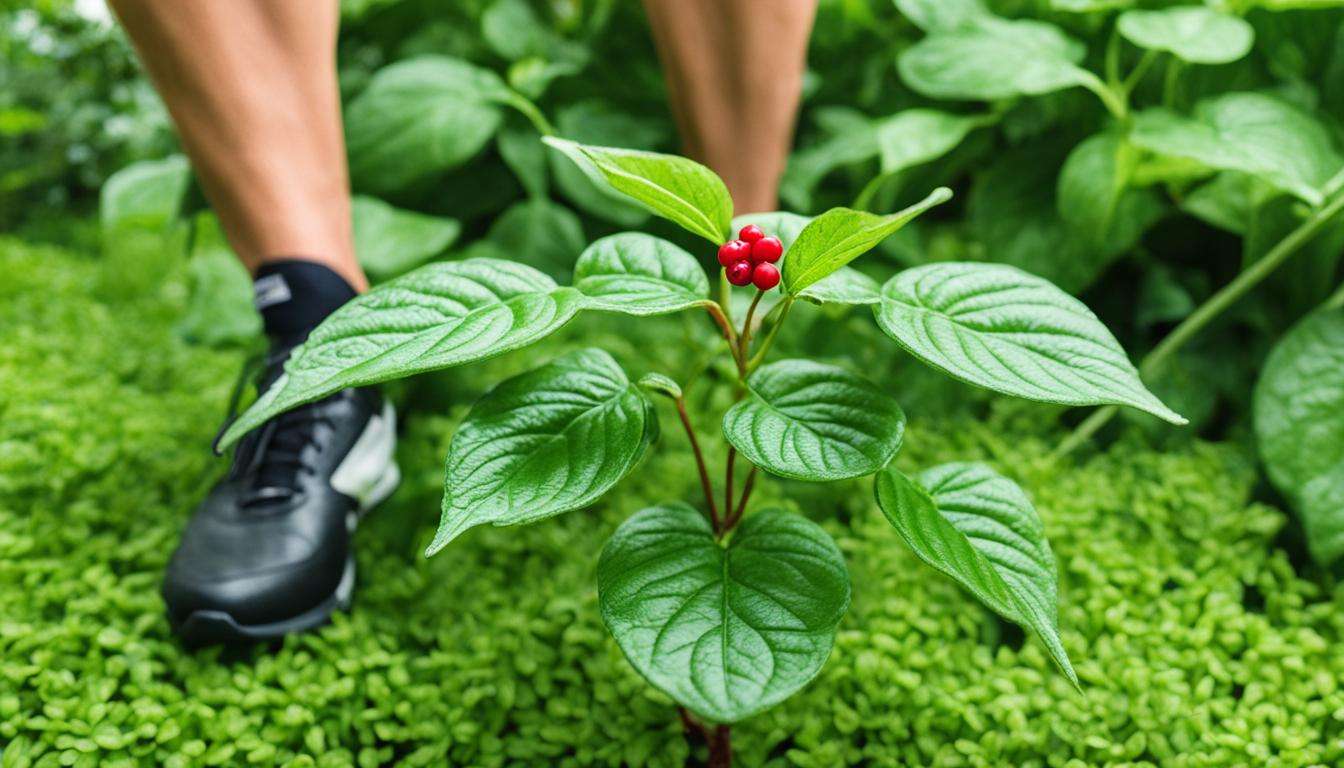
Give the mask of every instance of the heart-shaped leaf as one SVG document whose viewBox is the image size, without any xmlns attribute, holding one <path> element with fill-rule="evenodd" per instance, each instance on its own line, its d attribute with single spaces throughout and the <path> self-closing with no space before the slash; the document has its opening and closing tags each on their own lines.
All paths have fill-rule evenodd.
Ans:
<svg viewBox="0 0 1344 768">
<path fill-rule="evenodd" d="M 1144 387 L 1137 372 L 1114 337 L 1087 307 L 1047 281 L 1010 266 L 978 263 L 942 262 L 900 272 L 883 286 L 881 303 L 874 309 L 880 327 L 906 350 L 928 364 L 966 382 L 1027 399 L 1071 405 L 1130 405 L 1176 424 L 1187 423 Z"/>
<path fill-rule="evenodd" d="M 1241 18 L 1206 7 L 1197 5 L 1171 7 L 1158 10 L 1130 10 L 1120 15 L 1116 30 L 1134 45 L 1152 50 L 1168 52 L 1188 62 L 1199 64 L 1221 64 L 1238 60 L 1250 52 L 1254 38 L 1254 30 L 1250 24 Z"/>
<path fill-rule="evenodd" d="M 1166 109 L 1149 109 L 1135 115 L 1129 141 L 1154 153 L 1192 160 L 1214 169 L 1246 172 L 1258 177 L 1314 205 L 1322 203 L 1326 183 L 1344 167 L 1344 156 L 1337 150 L 1326 125 L 1306 111 L 1277 97 L 1261 93 L 1242 92 L 1226 94 L 1201 101 L 1196 107 L 1193 117 L 1186 117 Z"/>
<path fill-rule="evenodd" d="M 277 414 L 351 386 L 363 386 L 491 357 L 533 343 L 565 325 L 583 306 L 586 299 L 573 288 L 561 287 L 545 275 L 529 267 L 497 259 L 479 258 L 462 261 L 433 263 L 363 294 L 333 313 L 292 354 L 280 379 L 228 428 L 219 445 L 227 446 Z"/>
<path fill-rule="evenodd" d="M 575 268 L 575 287 L 590 299 L 588 307 L 636 315 L 654 315 L 680 311 L 708 301 L 709 283 L 703 268 L 689 253 L 668 241 L 645 234 L 631 232 L 608 236 L 591 244 L 580 256 Z"/>
<path fill-rule="evenodd" d="M 809 682 L 825 663 L 850 597 L 849 577 L 839 548 L 820 527 L 798 515 L 772 509 L 758 511 L 744 519 L 725 547 L 719 545 L 703 515 L 682 503 L 643 509 L 623 523 L 604 547 L 598 565 L 599 601 L 603 619 L 629 661 L 652 685 L 692 711 L 723 724 L 742 720 L 790 696 Z"/>
<path fill-rule="evenodd" d="M 1024 95 L 1039 95 L 1076 86 L 1102 87 L 1095 75 L 1078 65 L 1085 55 L 1085 48 L 1053 25 L 1029 20 L 1010 21 L 992 16 L 971 20 L 959 26 L 934 32 L 904 51 L 898 59 L 898 68 L 903 81 L 917 92 L 929 97 L 947 99 L 998 100 Z"/>
<path fill-rule="evenodd" d="M 457 237 L 461 228 L 456 220 L 398 209 L 376 198 L 357 195 L 352 201 L 352 215 L 355 252 L 362 267 L 373 281 L 383 281 L 404 274 L 444 251 Z"/>
<path fill-rule="evenodd" d="M 958 582 L 989 608 L 1002 616 L 1034 631 L 1063 671 L 1076 686 L 1078 680 L 1059 637 L 1057 625 L 1057 580 L 1054 556 L 1046 540 L 1041 520 L 1027 497 L 1015 483 L 978 464 L 956 463 L 933 467 L 912 480 L 891 467 L 880 473 L 876 481 L 876 496 L 879 507 L 904 540 L 922 560 Z"/>
<path fill-rule="evenodd" d="M 554 137 L 546 137 L 546 143 L 570 157 L 583 169 L 595 169 L 612 188 L 632 198 L 653 212 L 716 244 L 727 241 L 732 213 L 732 200 L 722 180 L 705 166 L 683 157 L 636 150 L 586 145 Z"/>
<path fill-rule="evenodd" d="M 422 179 L 459 165 L 477 154 L 491 139 L 503 120 L 502 105 L 510 99 L 507 87 L 494 73 L 458 59 L 441 56 L 423 56 L 390 65 L 376 72 L 366 89 L 349 104 L 345 116 L 345 133 L 350 159 L 351 176 L 356 187 L 388 192 L 401 190 Z"/>
<path fill-rule="evenodd" d="M 1278 343 L 1267 358 L 1255 390 L 1254 419 L 1259 451 L 1272 481 L 1297 509 L 1307 535 L 1307 544 L 1314 558 L 1325 565 L 1344 555 L 1344 309 L 1322 309 L 1296 324 Z"/>
<path fill-rule="evenodd" d="M 501 526 L 531 522 L 589 506 L 631 471 L 657 433 L 656 415 L 647 396 L 631 382 L 607 352 L 591 348 L 571 352 L 542 367 L 504 381 L 477 402 L 454 435 L 449 449 L 440 526 L 426 554 L 432 556 L 468 528 L 488 523 Z"/>
<path fill-rule="evenodd" d="M 866 380 L 840 368 L 806 360 L 783 360 L 760 368 L 749 379 L 747 396 L 724 413 L 723 427 L 726 438 L 748 460 L 773 474 L 801 480 L 828 481 L 854 478 L 874 473 L 887 464 L 900 448 L 906 418 L 897 402 Z"/>
<path fill-rule="evenodd" d="M 839 269 L 869 250 L 921 214 L 951 197 L 950 189 L 939 187 L 918 203 L 893 214 L 880 215 L 844 208 L 834 208 L 813 219 L 797 236 L 786 252 L 782 279 L 786 292 L 795 295 Z"/>
</svg>

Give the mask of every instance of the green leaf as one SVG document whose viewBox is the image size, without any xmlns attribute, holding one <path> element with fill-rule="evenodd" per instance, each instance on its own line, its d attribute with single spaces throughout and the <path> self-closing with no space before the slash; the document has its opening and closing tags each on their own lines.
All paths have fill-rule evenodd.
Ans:
<svg viewBox="0 0 1344 768">
<path fill-rule="evenodd" d="M 605 546 L 598 563 L 598 597 L 603 619 L 632 666 L 656 688 L 696 713 L 721 724 L 740 721 L 781 701 L 805 686 L 823 667 L 850 599 L 849 575 L 838 547 L 819 526 L 800 516 L 769 508 L 745 517 L 725 547 L 719 545 L 703 515 L 682 503 L 642 509 L 621 525 Z"/>
<path fill-rule="evenodd" d="M 534 198 L 515 203 L 496 218 L 485 238 L 495 246 L 502 257 L 539 269 L 557 280 L 568 281 L 572 274 L 575 262 L 587 243 L 581 220 L 571 210 L 546 198 Z"/>
<path fill-rule="evenodd" d="M 590 348 L 571 352 L 546 365 L 503 382 L 475 403 L 449 446 L 441 524 L 425 555 L 432 556 L 465 530 L 486 523 L 502 526 L 532 522 L 589 506 L 630 472 L 657 434 L 656 416 L 647 395 L 629 381 L 619 365 L 604 351 Z"/>
<path fill-rule="evenodd" d="M 1067 677 L 1077 686 L 1079 682 L 1058 634 L 1057 621 L 1057 576 L 1054 556 L 1045 538 L 1042 522 L 1028 498 L 1016 484 L 978 463 L 953 463 L 931 468 L 912 480 L 890 467 L 878 475 L 875 486 L 878 505 L 892 525 L 920 559 L 955 580 L 996 613 L 1035 632 Z"/>
<path fill-rule="evenodd" d="M 364 386 L 492 357 L 533 343 L 560 328 L 582 308 L 585 298 L 573 288 L 558 286 L 551 278 L 525 265 L 495 259 L 481 258 L 431 264 L 377 287 L 351 301 L 327 318 L 291 356 L 282 375 L 227 431 L 219 444 L 226 447 L 277 414 L 351 386 Z"/>
<path fill-rule="evenodd" d="M 1344 555 L 1344 309 L 1322 309 L 1304 318 L 1281 339 L 1265 361 L 1254 396 L 1254 421 L 1259 450 L 1271 480 L 1297 510 L 1305 530 L 1309 549 L 1316 560 L 1326 566 Z"/>
<path fill-rule="evenodd" d="M 195 216 L 191 253 L 187 265 L 191 288 L 191 295 L 187 309 L 177 327 L 178 332 L 187 342 L 214 347 L 246 344 L 257 340 L 262 330 L 261 318 L 254 307 L 252 278 L 230 247 L 215 214 L 203 211 Z"/>
<path fill-rule="evenodd" d="M 630 114 L 603 101 L 587 100 L 566 105 L 558 110 L 556 117 L 557 130 L 562 137 L 588 145 L 617 146 L 633 149 L 651 150 L 667 142 L 668 134 L 662 123 Z M 547 152 L 550 166 L 558 190 L 568 201 L 584 212 L 624 228 L 640 227 L 649 217 L 648 211 L 608 185 L 591 161 L 571 154 L 569 158 L 558 152 Z"/>
<path fill-rule="evenodd" d="M 682 389 L 678 383 L 666 375 L 654 372 L 650 372 L 641 377 L 638 382 L 639 386 L 650 391 L 654 391 L 674 399 L 680 399 L 683 395 Z"/>
<path fill-rule="evenodd" d="M 445 251 L 458 237 L 461 227 L 455 220 L 398 209 L 376 198 L 356 195 L 352 201 L 353 234 L 355 251 L 361 266 L 373 281 L 380 282 L 403 274 Z"/>
<path fill-rule="evenodd" d="M 588 307 L 640 316 L 670 313 L 697 306 L 709 300 L 709 283 L 703 268 L 690 254 L 670 242 L 646 234 L 630 232 L 608 236 L 593 243 L 581 255 L 576 266 L 574 287 L 590 299 Z"/>
<path fill-rule="evenodd" d="M 126 225 L 157 229 L 165 227 L 178 217 L 183 199 L 191 179 L 190 165 L 184 156 L 173 155 L 161 160 L 149 160 L 137 162 L 122 168 L 107 178 L 100 191 L 100 219 L 104 230 Z"/>
<path fill-rule="evenodd" d="M 1093 247 L 1102 248 L 1106 242 L 1136 163 L 1138 153 L 1119 132 L 1105 132 L 1088 138 L 1075 147 L 1061 168 L 1057 188 L 1057 204 L 1061 218 L 1076 232 L 1083 235 Z"/>
<path fill-rule="evenodd" d="M 903 15 L 925 32 L 933 32 L 967 27 L 992 15 L 982 0 L 894 0 L 896 6 Z"/>
<path fill-rule="evenodd" d="M 910 109 L 895 114 L 879 123 L 877 129 L 877 141 L 881 159 L 881 172 L 889 175 L 939 158 L 956 148 L 972 130 L 987 124 L 988 118 L 982 115 L 962 115 L 929 109 Z"/>
<path fill-rule="evenodd" d="M 881 304 L 874 308 L 878 323 L 887 334 L 920 360 L 962 381 L 1026 399 L 1070 405 L 1129 405 L 1179 425 L 1186 422 L 1147 390 L 1115 338 L 1086 306 L 1046 281 L 1007 265 L 943 262 L 902 271 L 883 286 Z"/>
<path fill-rule="evenodd" d="M 548 193 L 548 172 L 547 153 L 539 133 L 530 125 L 507 127 L 499 132 L 496 143 L 501 158 L 523 187 L 526 194 L 532 198 L 546 197 Z"/>
<path fill-rule="evenodd" d="M 925 211 L 949 199 L 952 193 L 948 188 L 939 187 L 918 203 L 894 214 L 880 215 L 844 208 L 834 208 L 813 219 L 798 235 L 785 253 L 783 269 L 783 284 L 787 292 L 794 295 L 829 275 L 869 250 Z"/>
<path fill-rule="evenodd" d="M 459 165 L 476 155 L 493 137 L 502 120 L 502 105 L 510 96 L 506 85 L 492 72 L 458 59 L 440 56 L 423 56 L 393 64 L 378 71 L 365 89 L 348 106 L 345 117 L 345 132 L 354 186 L 380 192 L 394 192 Z"/>
<path fill-rule="evenodd" d="M 989 17 L 973 24 L 937 31 L 905 50 L 897 61 L 902 80 L 914 90 L 926 96 L 944 99 L 995 100 L 1024 95 L 1039 95 L 1081 85 L 1098 86 L 1097 77 L 1078 65 L 1084 57 L 1085 48 L 1052 25 L 1034 21 L 1011 21 Z"/>
<path fill-rule="evenodd" d="M 653 212 L 718 245 L 730 238 L 729 228 L 732 215 L 732 202 L 725 184 L 711 170 L 687 158 L 644 151 L 584 145 L 556 137 L 545 137 L 546 143 L 567 155 L 583 168 L 587 160 L 612 188 L 632 198 Z"/>
<path fill-rule="evenodd" d="M 816 304 L 866 305 L 879 303 L 881 286 L 872 278 L 850 267 L 843 267 L 800 292 L 798 297 Z"/>
<path fill-rule="evenodd" d="M 1267 198 L 1277 193 L 1255 176 L 1235 171 L 1220 172 L 1210 180 L 1186 194 L 1181 201 L 1181 210 L 1211 225 L 1239 235 L 1245 235 L 1253 218 L 1253 211 Z"/>
<path fill-rule="evenodd" d="M 1214 169 L 1240 171 L 1253 175 L 1316 206 L 1322 202 L 1327 181 L 1344 166 L 1344 158 L 1336 148 L 1327 127 L 1311 114 L 1279 98 L 1263 93 L 1240 92 L 1226 94 L 1201 101 L 1191 118 L 1160 108 L 1147 110 L 1135 115 L 1130 140 L 1136 145 L 1153 152 L 1193 160 Z"/>
<path fill-rule="evenodd" d="M 760 368 L 749 378 L 747 396 L 727 411 L 722 422 L 726 439 L 748 460 L 773 474 L 794 479 L 820 482 L 855 478 L 872 474 L 887 464 L 900 448 L 906 420 L 898 402 L 866 380 L 841 368 L 805 360 L 783 360 Z"/>
<path fill-rule="evenodd" d="M 1117 31 L 1134 45 L 1147 49 L 1171 53 L 1187 62 L 1199 64 L 1221 64 L 1238 60 L 1250 52 L 1254 38 L 1254 29 L 1244 19 L 1203 6 L 1178 6 L 1156 10 L 1129 10 L 1120 16 L 1117 23 Z"/>
</svg>

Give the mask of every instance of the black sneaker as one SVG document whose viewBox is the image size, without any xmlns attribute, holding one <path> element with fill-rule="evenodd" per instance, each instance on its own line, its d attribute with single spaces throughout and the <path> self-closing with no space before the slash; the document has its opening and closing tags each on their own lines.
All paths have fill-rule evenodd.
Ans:
<svg viewBox="0 0 1344 768">
<path fill-rule="evenodd" d="M 231 471 L 196 509 L 168 566 L 162 589 L 171 625 L 189 645 L 273 639 L 324 624 L 335 610 L 349 608 L 356 578 L 350 538 L 362 514 L 392 494 L 401 477 L 394 461 L 395 419 L 392 407 L 371 389 L 348 389 L 276 417 L 246 436 L 235 450 Z M 271 354 L 262 386 L 276 379 L 289 350 L 285 348 Z"/>
</svg>

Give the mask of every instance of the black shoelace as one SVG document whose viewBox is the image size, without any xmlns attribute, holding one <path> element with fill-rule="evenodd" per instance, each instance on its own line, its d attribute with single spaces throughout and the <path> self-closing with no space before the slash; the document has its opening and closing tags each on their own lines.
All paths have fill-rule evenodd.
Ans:
<svg viewBox="0 0 1344 768">
<path fill-rule="evenodd" d="M 299 480 L 301 475 L 312 474 L 313 470 L 304 460 L 305 449 L 316 444 L 315 435 L 318 424 L 331 425 L 329 418 L 321 413 L 320 404 L 324 401 L 300 406 L 273 418 L 243 438 L 236 449 L 230 476 L 241 481 L 243 491 L 238 502 L 245 507 L 256 507 L 289 500 L 301 491 Z M 293 346 L 277 344 L 266 354 L 253 356 L 245 364 L 233 389 L 226 419 L 219 432 L 221 436 L 236 419 L 242 392 L 248 381 L 256 378 L 259 372 L 258 389 L 264 391 L 277 380 Z"/>
</svg>

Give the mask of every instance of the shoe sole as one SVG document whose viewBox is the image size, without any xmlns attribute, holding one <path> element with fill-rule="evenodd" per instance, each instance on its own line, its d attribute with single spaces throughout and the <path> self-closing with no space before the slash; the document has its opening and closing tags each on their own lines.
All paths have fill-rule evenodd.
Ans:
<svg viewBox="0 0 1344 768">
<path fill-rule="evenodd" d="M 352 551 L 348 558 L 340 580 L 332 594 L 317 605 L 291 618 L 264 624 L 243 624 L 226 611 L 212 610 L 195 610 L 174 629 L 187 645 L 235 644 L 278 640 L 287 635 L 306 631 L 327 623 L 334 612 L 348 610 L 352 603 L 356 573 L 356 562 Z M 371 424 L 352 449 L 333 478 L 352 466 L 357 469 L 353 473 L 367 479 L 349 492 L 343 488 L 337 488 L 357 498 L 358 507 L 347 516 L 346 525 L 349 533 L 353 533 L 364 516 L 388 498 L 399 485 L 401 477 L 399 467 L 391 457 L 395 432 L 395 418 L 390 403 L 384 409 L 381 425 Z M 369 464 L 379 462 L 383 466 L 375 471 L 369 471 Z M 372 434 L 379 435 L 372 442 L 377 443 L 376 447 L 370 445 Z"/>
</svg>

